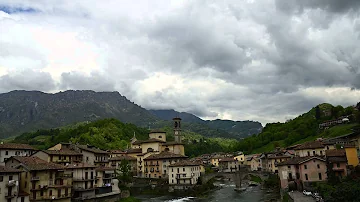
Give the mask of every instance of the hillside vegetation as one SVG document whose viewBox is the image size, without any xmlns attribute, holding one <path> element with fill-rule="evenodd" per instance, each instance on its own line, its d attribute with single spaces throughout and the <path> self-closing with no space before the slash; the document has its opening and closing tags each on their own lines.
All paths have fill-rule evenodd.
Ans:
<svg viewBox="0 0 360 202">
<path fill-rule="evenodd" d="M 39 130 L 35 132 L 25 133 L 13 139 L 12 142 L 21 143 L 26 143 L 34 146 L 40 149 L 46 149 L 60 142 L 68 142 L 92 145 L 105 150 L 114 149 L 124 149 L 130 146 L 130 140 L 135 132 L 137 139 L 142 140 L 148 139 L 149 130 L 147 129 L 138 127 L 133 124 L 123 123 L 116 119 L 105 119 L 87 123 L 85 122 L 60 128 L 44 130 Z M 204 153 L 208 153 L 226 151 L 238 142 L 234 139 L 212 138 L 207 138 L 191 131 L 183 130 L 182 132 L 185 138 L 184 137 L 186 155 L 191 156 L 195 156 Z M 167 141 L 174 141 L 173 130 L 171 127 L 168 126 L 161 129 L 167 133 Z"/>
<path fill-rule="evenodd" d="M 308 112 L 284 123 L 272 123 L 266 125 L 261 133 L 257 135 L 254 135 L 239 142 L 238 143 L 233 150 L 241 150 L 247 153 L 258 153 L 266 151 L 270 151 L 277 147 L 284 147 L 299 143 L 316 139 L 318 137 L 334 137 L 351 132 L 351 128 L 356 127 L 360 120 L 359 112 L 352 107 L 343 108 L 342 106 L 334 106 L 325 103 L 313 108 Z M 335 126 L 327 130 L 319 130 L 318 124 L 328 120 L 334 119 L 338 117 L 352 114 L 354 115 L 349 117 L 352 124 L 348 124 Z M 325 111 L 330 111 L 331 115 L 326 117 Z"/>
</svg>

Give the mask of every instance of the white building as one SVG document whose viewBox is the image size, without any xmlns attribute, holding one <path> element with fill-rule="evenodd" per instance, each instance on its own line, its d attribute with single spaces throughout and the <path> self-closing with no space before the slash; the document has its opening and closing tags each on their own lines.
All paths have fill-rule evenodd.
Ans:
<svg viewBox="0 0 360 202">
<path fill-rule="evenodd" d="M 82 200 L 95 198 L 95 184 L 96 176 L 95 167 L 96 166 L 85 163 L 73 163 L 66 166 L 67 170 L 67 172 L 71 172 L 71 175 L 73 179 L 73 184 L 72 189 L 73 196 L 72 196 L 74 200 Z"/>
<path fill-rule="evenodd" d="M 169 185 L 171 186 L 175 189 L 187 189 L 197 184 L 201 174 L 201 163 L 192 161 L 186 160 L 183 161 L 180 161 L 169 166 Z"/>
<path fill-rule="evenodd" d="M 36 149 L 31 146 L 26 144 L 8 143 L 2 143 L 1 141 L 0 146 L 0 165 L 5 165 L 5 161 L 9 158 L 13 156 L 29 156 L 36 152 Z"/>
</svg>

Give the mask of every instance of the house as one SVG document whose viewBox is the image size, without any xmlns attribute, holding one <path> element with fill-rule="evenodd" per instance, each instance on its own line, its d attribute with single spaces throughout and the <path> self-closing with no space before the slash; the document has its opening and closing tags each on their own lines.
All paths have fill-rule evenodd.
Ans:
<svg viewBox="0 0 360 202">
<path fill-rule="evenodd" d="M 233 158 L 229 157 L 225 158 L 223 158 L 219 160 L 219 171 L 222 172 L 234 172 L 239 171 L 240 167 L 238 163 L 239 163 L 238 161 Z"/>
<path fill-rule="evenodd" d="M 235 157 L 234 155 L 234 159 L 238 162 L 239 165 L 243 165 L 244 164 L 246 159 L 245 160 L 245 155 L 241 152 L 239 152 Z"/>
<path fill-rule="evenodd" d="M 329 166 L 335 174 L 335 176 L 337 176 L 341 178 L 347 175 L 347 162 L 346 153 L 345 149 L 336 149 L 332 150 L 327 150 L 326 153 L 326 159 L 328 164 L 330 164 L 330 166 Z"/>
<path fill-rule="evenodd" d="M 350 166 L 357 167 L 355 166 L 359 165 L 359 159 L 357 149 L 354 144 L 345 144 L 341 146 L 341 147 L 345 149 L 346 157 L 347 161 L 347 165 Z"/>
<path fill-rule="evenodd" d="M 137 159 L 135 157 L 124 155 L 120 156 L 118 156 L 110 158 L 110 166 L 118 170 L 122 161 L 125 160 L 129 163 L 130 172 L 136 175 L 137 171 Z"/>
<path fill-rule="evenodd" d="M 327 175 L 326 170 L 327 172 L 326 162 L 325 158 L 318 156 L 306 156 L 302 157 L 296 156 L 285 161 L 278 163 L 278 168 L 281 185 L 282 189 L 288 188 L 291 183 L 297 189 L 302 190 L 303 188 L 307 188 L 311 186 L 311 183 L 315 182 L 324 181 L 327 179 Z"/>
<path fill-rule="evenodd" d="M 119 182 L 116 176 L 115 168 L 109 167 L 98 167 L 94 170 L 96 171 L 96 176 L 95 193 L 97 198 L 105 197 L 113 195 L 118 195 L 120 192 L 118 185 Z"/>
<path fill-rule="evenodd" d="M 46 150 L 38 151 L 31 156 L 33 156 L 38 157 L 48 162 L 51 162 L 63 165 L 66 165 L 72 163 L 79 163 L 83 161 L 83 156 L 81 153 L 68 149 L 62 149 L 58 150 Z"/>
<path fill-rule="evenodd" d="M 300 157 L 313 156 L 323 156 L 325 155 L 325 151 L 330 149 L 334 149 L 336 147 L 332 144 L 321 140 L 318 140 L 314 141 L 306 142 L 294 148 L 295 154 L 295 155 Z"/>
<path fill-rule="evenodd" d="M 172 164 L 184 159 L 188 157 L 183 155 L 171 153 L 171 152 L 164 151 L 158 154 L 152 154 L 144 159 L 144 167 L 145 177 L 150 178 L 167 178 L 168 176 L 168 166 Z"/>
<path fill-rule="evenodd" d="M 262 165 L 260 164 L 262 164 L 259 157 L 261 156 L 258 154 L 252 154 L 254 155 L 249 155 L 245 158 L 247 158 L 247 165 L 248 165 L 250 170 L 253 171 L 257 171 L 262 169 Z"/>
<path fill-rule="evenodd" d="M 37 157 L 24 157 L 16 156 L 10 158 L 5 162 L 7 167 L 16 168 L 22 171 L 20 178 L 20 190 L 30 195 L 30 202 L 51 200 L 61 202 L 70 202 L 72 193 L 71 186 L 72 188 L 72 180 L 71 176 L 65 174 L 65 167 L 61 165 L 45 161 Z"/>
<path fill-rule="evenodd" d="M 73 180 L 72 192 L 73 196 L 72 195 L 73 200 L 78 201 L 95 198 L 95 186 L 96 176 L 95 167 L 96 166 L 85 163 L 72 163 L 68 165 L 67 164 L 66 169 L 72 174 L 70 174 Z"/>
<path fill-rule="evenodd" d="M 5 143 L 1 142 L 0 145 L 0 165 L 5 165 L 5 161 L 9 158 L 13 156 L 30 156 L 37 151 L 36 149 L 31 146 L 27 144 L 8 143 Z"/>
<path fill-rule="evenodd" d="M 218 167 L 219 165 L 219 160 L 225 156 L 219 154 L 215 154 L 211 156 L 210 161 L 210 162 L 213 166 Z"/>
<path fill-rule="evenodd" d="M 68 143 L 60 143 L 48 149 L 49 150 L 72 150 L 76 152 L 81 153 L 83 156 L 83 162 L 93 165 L 98 166 L 104 166 L 108 165 L 109 161 L 109 156 L 110 156 L 109 152 L 102 150 L 90 145 L 83 145 Z"/>
<path fill-rule="evenodd" d="M 292 156 L 287 155 L 283 154 L 279 154 L 275 155 L 276 154 L 268 156 L 267 167 L 267 171 L 273 173 L 278 173 L 278 168 L 277 164 L 288 160 L 288 159 L 292 157 Z"/>
<path fill-rule="evenodd" d="M 175 189 L 188 189 L 192 187 L 197 184 L 199 179 L 201 175 L 201 170 L 200 166 L 201 164 L 199 162 L 186 160 L 182 160 L 177 162 L 170 165 L 169 168 L 169 185 Z"/>
<path fill-rule="evenodd" d="M 360 131 L 352 131 L 354 132 L 344 135 L 333 138 L 329 138 L 323 141 L 330 144 L 330 143 L 334 145 L 338 144 L 343 145 L 349 145 L 353 144 L 355 147 L 357 151 L 357 156 L 360 157 Z M 352 163 L 355 164 L 355 162 Z"/>
<path fill-rule="evenodd" d="M 0 196 L 0 201 L 13 202 L 21 201 L 25 202 L 29 202 L 29 194 L 22 192 L 20 192 L 19 185 L 20 176 L 21 170 L 16 169 L 9 167 L 1 166 L 0 164 L 0 191 L 1 189 Z"/>
<path fill-rule="evenodd" d="M 108 153 L 109 151 L 109 156 L 110 158 L 123 155 L 126 154 L 125 151 L 121 150 L 109 150 Z"/>
</svg>

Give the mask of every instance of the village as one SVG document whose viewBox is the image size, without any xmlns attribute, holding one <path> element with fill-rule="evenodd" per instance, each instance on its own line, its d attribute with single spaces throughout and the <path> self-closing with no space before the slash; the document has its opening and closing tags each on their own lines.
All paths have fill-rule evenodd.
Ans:
<svg viewBox="0 0 360 202">
<path fill-rule="evenodd" d="M 210 168 L 212 173 L 237 173 L 256 172 L 262 174 L 271 174 L 280 176 L 281 192 L 311 190 L 315 191 L 313 183 L 327 181 L 329 167 L 334 172 L 336 177 L 340 179 L 352 172 L 359 163 L 360 132 L 355 132 L 334 138 L 320 139 L 284 148 L 277 147 L 275 151 L 257 154 L 245 155 L 241 151 L 234 153 L 221 153 L 205 154 L 191 159 L 185 156 L 184 146 L 181 130 L 181 118 L 173 118 L 173 128 L 175 141 L 167 141 L 165 132 L 160 130 L 153 130 L 149 132 L 149 138 L 145 140 L 137 140 L 135 133 L 131 141 L 131 147 L 125 150 L 101 150 L 92 146 L 73 143 L 59 143 L 46 150 L 38 150 L 29 145 L 12 143 L 0 143 L 0 172 L 1 190 L 0 195 L 1 201 L 13 202 L 52 201 L 66 202 L 75 201 L 100 201 L 104 199 L 115 200 L 129 196 L 129 192 L 119 188 L 119 181 L 117 177 L 122 162 L 126 161 L 131 175 L 136 179 L 143 179 L 147 183 L 159 180 L 165 181 L 169 192 L 190 189 L 204 181 L 204 177 L 209 175 L 206 170 Z M 241 179 L 232 178 L 240 181 L 239 187 L 241 187 Z"/>
</svg>

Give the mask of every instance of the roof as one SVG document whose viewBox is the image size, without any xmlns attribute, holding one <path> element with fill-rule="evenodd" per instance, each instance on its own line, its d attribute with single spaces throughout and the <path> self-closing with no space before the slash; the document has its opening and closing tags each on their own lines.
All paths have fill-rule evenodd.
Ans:
<svg viewBox="0 0 360 202">
<path fill-rule="evenodd" d="M 115 168 L 111 167 L 98 167 L 94 170 L 98 171 L 102 171 L 115 170 Z"/>
<path fill-rule="evenodd" d="M 237 161 L 233 158 L 223 158 L 218 161 L 220 162 L 230 162 Z"/>
<path fill-rule="evenodd" d="M 10 143 L 2 143 L 4 144 L 0 144 L 0 149 L 18 149 L 33 150 L 38 150 L 33 147 L 27 144 Z"/>
<path fill-rule="evenodd" d="M 335 149 L 331 150 L 326 150 L 325 153 L 327 157 L 339 157 L 346 156 L 346 152 L 345 149 Z"/>
<path fill-rule="evenodd" d="M 172 164 L 170 165 L 169 166 L 169 167 L 173 167 L 188 166 L 198 166 L 202 165 L 200 162 L 188 160 L 182 160 L 184 161 L 180 161 Z"/>
<path fill-rule="evenodd" d="M 142 153 L 142 149 L 140 148 L 136 148 L 134 149 L 128 149 L 124 151 L 125 153 L 129 154 L 138 153 Z"/>
<path fill-rule="evenodd" d="M 177 158 L 186 158 L 188 157 L 180 154 L 175 154 L 171 152 L 164 151 L 158 154 L 155 154 L 151 155 L 143 160 L 149 160 L 162 159 Z"/>
<path fill-rule="evenodd" d="M 21 163 L 20 165 L 24 165 L 27 169 L 32 170 L 51 170 L 55 169 L 56 170 L 60 170 L 65 169 L 65 167 L 61 165 L 54 163 L 48 162 L 37 157 L 32 156 L 28 157 L 14 156 L 9 159 L 13 158 Z"/>
<path fill-rule="evenodd" d="M 167 133 L 165 131 L 157 129 L 154 129 L 150 131 L 149 134 L 152 133 Z"/>
<path fill-rule="evenodd" d="M 121 155 L 123 156 L 118 156 L 110 158 L 109 160 L 112 161 L 119 161 L 123 160 L 134 161 L 138 160 L 134 157 L 129 156 L 125 155 Z"/>
<path fill-rule="evenodd" d="M 323 148 L 324 148 L 324 144 L 322 142 L 318 141 L 313 141 L 309 142 L 306 142 L 294 148 L 294 150 L 310 149 Z"/>
<path fill-rule="evenodd" d="M 138 140 L 131 144 L 136 144 L 149 143 L 158 142 L 165 143 L 165 141 L 154 138 L 151 138 L 147 140 Z"/>
<path fill-rule="evenodd" d="M 333 156 L 335 157 L 328 157 L 328 161 L 331 163 L 343 162 L 347 162 L 347 158 L 345 157 L 339 157 Z"/>
<path fill-rule="evenodd" d="M 285 155 L 282 155 L 278 156 L 269 156 L 268 159 L 276 159 L 287 158 L 291 158 L 291 156 Z"/>
<path fill-rule="evenodd" d="M 97 148 L 92 146 L 84 145 L 76 145 L 77 147 L 83 150 L 85 150 L 93 153 L 102 154 L 108 154 L 108 152 Z"/>
<path fill-rule="evenodd" d="M 171 142 L 167 142 L 161 145 L 164 145 L 162 146 L 173 145 L 184 145 L 184 143 L 181 143 L 173 141 Z"/>
<path fill-rule="evenodd" d="M 13 173 L 20 172 L 22 171 L 14 168 L 3 166 L 0 165 L 0 173 Z"/>
<path fill-rule="evenodd" d="M 58 150 L 43 150 L 41 151 L 50 155 L 64 155 L 71 156 L 71 155 L 73 156 L 82 155 L 81 153 L 68 149 L 62 149 Z"/>
<path fill-rule="evenodd" d="M 294 157 L 289 159 L 289 160 L 281 162 L 277 164 L 278 166 L 285 165 L 298 165 L 313 159 L 317 159 L 321 161 L 325 161 L 326 160 L 318 156 L 307 156 L 305 157 Z"/>
<path fill-rule="evenodd" d="M 65 167 L 70 169 L 83 168 L 95 168 L 96 166 L 86 163 L 72 163 L 70 164 L 65 166 Z"/>
<path fill-rule="evenodd" d="M 121 150 L 109 150 L 110 153 L 115 154 L 122 154 L 126 152 L 122 150 Z"/>
</svg>

